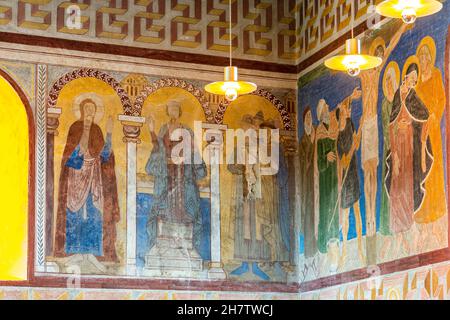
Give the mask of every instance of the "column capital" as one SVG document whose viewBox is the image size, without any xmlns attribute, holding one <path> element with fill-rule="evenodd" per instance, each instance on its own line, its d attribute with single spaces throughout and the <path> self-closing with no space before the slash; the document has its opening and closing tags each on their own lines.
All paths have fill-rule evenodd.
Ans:
<svg viewBox="0 0 450 320">
<path fill-rule="evenodd" d="M 221 147 L 223 144 L 223 133 L 228 129 L 227 125 L 220 124 L 202 123 L 202 129 L 206 129 L 206 136 L 205 134 L 206 142 L 207 142 L 213 147 Z"/>
<path fill-rule="evenodd" d="M 141 128 L 145 122 L 145 118 L 144 117 L 140 117 L 124 115 L 119 115 L 118 120 L 122 122 L 124 135 L 123 141 L 127 143 L 130 142 L 138 144 L 142 141 L 139 139 L 140 133 Z"/>
<path fill-rule="evenodd" d="M 284 147 L 284 149 L 286 156 L 293 155 L 297 154 L 298 150 L 298 144 L 295 131 L 292 131 L 280 130 L 280 138 L 281 142 Z"/>
<path fill-rule="evenodd" d="M 55 135 L 59 134 L 57 130 L 59 126 L 59 118 L 62 112 L 62 108 L 47 108 L 47 119 L 46 123 L 47 127 L 47 132 Z"/>
</svg>

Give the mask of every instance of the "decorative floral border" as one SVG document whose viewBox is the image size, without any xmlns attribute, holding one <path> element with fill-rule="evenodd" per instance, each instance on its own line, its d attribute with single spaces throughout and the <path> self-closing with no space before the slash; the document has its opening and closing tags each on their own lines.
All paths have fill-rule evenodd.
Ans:
<svg viewBox="0 0 450 320">
<path fill-rule="evenodd" d="M 273 104 L 280 114 L 283 122 L 284 130 L 293 130 L 292 125 L 291 118 L 290 114 L 282 102 L 274 95 L 267 90 L 263 89 L 259 89 L 250 95 L 261 96 L 266 99 Z M 230 103 L 227 101 L 222 101 L 219 105 L 215 118 L 216 123 L 221 124 L 223 123 L 224 116 L 227 109 Z"/>
<path fill-rule="evenodd" d="M 100 80 L 106 83 L 112 87 L 118 95 L 120 97 L 124 112 L 125 115 L 136 116 L 140 115 L 136 111 L 131 102 L 126 91 L 121 87 L 120 83 L 111 76 L 104 72 L 95 69 L 87 68 L 80 68 L 66 74 L 60 78 L 54 83 L 49 92 L 48 96 L 47 107 L 50 108 L 55 108 L 57 105 L 57 101 L 60 93 L 64 86 L 70 82 L 77 79 L 82 78 L 95 78 Z"/>
<path fill-rule="evenodd" d="M 214 117 L 213 112 L 210 108 L 208 100 L 204 93 L 204 91 L 189 83 L 183 80 L 174 78 L 163 78 L 152 83 L 148 85 L 144 88 L 136 99 L 134 107 L 134 111 L 136 112 L 136 116 L 140 116 L 145 102 L 148 97 L 153 93 L 162 88 L 170 87 L 174 87 L 183 89 L 187 91 L 193 95 L 200 103 L 204 111 L 206 118 L 207 122 L 214 122 Z"/>
</svg>

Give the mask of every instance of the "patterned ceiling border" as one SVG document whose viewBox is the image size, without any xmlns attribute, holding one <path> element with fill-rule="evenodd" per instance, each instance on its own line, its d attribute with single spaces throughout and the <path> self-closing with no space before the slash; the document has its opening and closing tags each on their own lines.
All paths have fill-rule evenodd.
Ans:
<svg viewBox="0 0 450 320">
<path fill-rule="evenodd" d="M 272 1 L 266 0 L 255 2 L 248 0 L 233 1 L 232 10 L 233 31 L 231 35 L 228 29 L 228 5 L 226 0 L 189 0 L 168 2 L 160 0 L 142 4 L 127 0 L 117 2 L 95 3 L 91 0 L 44 0 L 37 4 L 32 0 L 23 0 L 8 4 L 0 4 L 0 33 L 2 41 L 7 42 L 89 52 L 219 66 L 227 65 L 228 39 L 232 36 L 236 66 L 248 69 L 283 73 L 296 74 L 342 45 L 349 34 L 352 22 L 356 27 L 355 33 L 360 34 L 382 18 L 373 13 L 373 7 L 381 0 L 284 0 Z M 80 9 L 75 14 L 79 14 L 82 22 L 79 28 L 67 28 L 68 12 L 74 5 Z M 352 2 L 354 6 L 353 17 L 350 10 Z"/>
<path fill-rule="evenodd" d="M 231 14 L 227 0 L 171 0 L 139 1 L 127 0 L 118 1 L 106 0 L 102 1 L 84 0 L 14 0 L 0 3 L 0 31 L 46 36 L 54 38 L 84 41 L 191 53 L 205 54 L 227 58 L 229 41 L 231 36 L 236 58 L 258 61 L 277 62 L 284 64 L 295 64 L 297 57 L 296 28 L 296 14 L 297 4 L 295 0 L 263 0 L 259 1 L 247 0 L 232 0 Z M 228 29 L 231 15 L 232 31 Z"/>
</svg>

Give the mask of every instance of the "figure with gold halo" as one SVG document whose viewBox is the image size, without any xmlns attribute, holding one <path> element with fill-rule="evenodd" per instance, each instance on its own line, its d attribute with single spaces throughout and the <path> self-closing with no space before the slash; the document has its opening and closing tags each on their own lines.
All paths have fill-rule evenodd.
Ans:
<svg viewBox="0 0 450 320">
<path fill-rule="evenodd" d="M 299 151 L 298 156 L 300 171 L 301 222 L 302 233 L 304 237 L 304 254 L 306 259 L 310 259 L 315 257 L 318 251 L 317 248 L 317 241 L 315 231 L 315 198 L 314 181 L 315 131 L 313 124 L 311 107 L 307 106 L 303 114 L 304 132 L 299 144 Z"/>
<path fill-rule="evenodd" d="M 383 138 L 383 152 L 382 173 L 382 188 L 380 210 L 380 223 L 379 230 L 380 234 L 384 236 L 380 256 L 383 260 L 392 245 L 389 218 L 389 210 L 390 206 L 388 193 L 386 189 L 385 181 L 387 172 L 386 160 L 388 152 L 390 148 L 389 128 L 390 118 L 394 97 L 398 89 L 400 80 L 400 70 L 397 62 L 391 61 L 386 68 L 384 74 L 382 84 L 384 98 L 382 102 L 381 112 L 382 116 Z"/>
<path fill-rule="evenodd" d="M 403 248 L 406 254 L 409 254 L 411 249 L 406 237 L 406 232 L 410 230 L 414 222 L 414 216 L 421 206 L 425 195 L 425 190 L 424 186 L 433 163 L 430 139 L 428 133 L 428 124 L 429 114 L 427 109 L 415 90 L 419 76 L 419 59 L 415 56 L 410 56 L 405 63 L 402 75 L 403 81 L 394 97 L 389 126 L 390 148 L 387 157 L 386 163 L 388 170 L 386 181 L 386 187 L 390 200 L 390 229 L 396 238 L 397 247 L 396 254 L 400 255 L 400 247 L 403 243 Z"/>
<path fill-rule="evenodd" d="M 443 164 L 444 160 L 442 146 L 441 123 L 446 104 L 446 97 L 441 72 L 435 65 L 436 55 L 436 46 L 432 37 L 426 36 L 420 43 L 417 49 L 417 55 L 419 59 L 420 75 L 416 89 L 417 94 L 423 102 L 428 110 L 429 114 L 428 125 L 429 133 L 434 160 L 427 180 L 425 183 L 425 195 L 424 200 L 420 208 L 416 213 L 414 218 L 418 225 L 419 229 L 427 228 L 419 232 L 423 238 L 418 242 L 419 249 L 425 244 L 431 242 L 429 237 L 434 236 L 440 245 L 443 241 L 442 237 L 438 229 L 439 223 L 434 223 L 447 214 L 447 203 L 445 193 L 444 166 Z"/>
<path fill-rule="evenodd" d="M 336 142 L 339 132 L 339 128 L 334 112 L 329 112 L 329 106 L 324 99 L 320 99 L 317 108 L 317 116 L 320 122 L 316 131 L 315 158 L 314 179 L 317 184 L 318 202 L 318 216 L 316 222 L 317 243 L 319 252 L 327 255 L 327 260 L 332 261 L 330 271 L 334 272 L 338 269 L 339 231 L 339 187 L 337 157 L 338 159 Z"/>
<path fill-rule="evenodd" d="M 362 90 L 363 112 L 363 117 L 364 121 L 360 124 L 362 128 L 361 155 L 361 159 L 364 176 L 364 188 L 366 208 L 366 231 L 367 261 L 370 266 L 376 264 L 376 205 L 377 183 L 377 171 L 379 163 L 379 155 L 378 106 L 378 89 L 381 72 L 386 64 L 387 60 L 392 52 L 398 44 L 403 33 L 406 31 L 407 25 L 403 24 L 393 36 L 387 49 L 384 40 L 380 37 L 375 39 L 370 47 L 369 54 L 382 58 L 383 62 L 379 67 L 362 72 L 360 76 Z"/>
<path fill-rule="evenodd" d="M 120 216 L 117 193 L 117 185 L 115 171 L 115 162 L 112 144 L 113 121 L 111 117 L 107 121 L 105 138 L 98 123 L 103 114 L 104 108 L 102 99 L 97 94 L 90 93 L 79 96 L 74 103 L 74 111 L 80 118 L 70 127 L 62 159 L 58 197 L 58 207 L 56 223 L 55 257 L 85 256 L 101 270 L 102 266 L 96 260 L 108 262 L 118 262 L 115 246 L 116 238 L 116 224 L 120 221 Z"/>
<path fill-rule="evenodd" d="M 273 278 L 262 269 L 262 264 L 274 264 L 274 276 L 285 276 L 285 267 L 289 266 L 290 241 L 288 195 L 288 173 L 282 145 L 278 141 L 272 140 L 270 133 L 266 137 L 259 136 L 259 142 L 272 151 L 272 144 L 279 146 L 279 164 L 278 173 L 271 175 L 264 175 L 264 169 L 268 169 L 267 165 L 251 160 L 259 155 L 250 153 L 251 143 L 246 141 L 244 163 L 227 164 L 228 171 L 233 175 L 233 184 L 231 209 L 234 214 L 234 259 L 241 264 L 229 274 L 233 276 L 243 276 L 250 273 L 262 280 L 268 281 Z M 254 116 L 247 114 L 242 117 L 241 128 L 245 131 L 254 129 L 255 134 L 261 134 L 260 129 L 273 130 L 278 129 L 280 125 L 275 119 L 265 119 L 262 111 L 258 111 Z"/>
<path fill-rule="evenodd" d="M 200 208 L 200 194 L 198 182 L 207 176 L 207 169 L 203 159 L 198 163 L 194 162 L 195 155 L 198 151 L 194 144 L 194 135 L 192 130 L 179 121 L 182 114 L 181 101 L 171 100 L 166 104 L 166 113 L 170 120 L 160 128 L 159 133 L 155 133 L 155 120 L 150 116 L 148 120 L 148 126 L 153 144 L 153 148 L 146 164 L 146 173 L 155 178 L 154 195 L 154 202 L 150 211 L 150 215 L 147 227 L 151 249 L 155 246 L 158 234 L 158 228 L 162 227 L 164 223 L 173 223 L 190 226 L 192 230 L 192 244 L 195 250 L 200 251 L 202 232 L 202 216 Z M 191 161 L 175 162 L 173 156 L 172 150 L 183 141 L 173 139 L 176 129 L 182 129 L 190 135 L 191 154 L 183 154 L 186 160 L 190 156 Z M 179 139 L 189 138 L 184 136 Z"/>
</svg>

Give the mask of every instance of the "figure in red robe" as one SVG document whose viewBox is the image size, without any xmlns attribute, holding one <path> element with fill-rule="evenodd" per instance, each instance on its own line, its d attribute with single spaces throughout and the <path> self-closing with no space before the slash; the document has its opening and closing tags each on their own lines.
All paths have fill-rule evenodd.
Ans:
<svg viewBox="0 0 450 320">
<path fill-rule="evenodd" d="M 94 121 L 97 108 L 96 102 L 91 99 L 86 99 L 80 103 L 81 118 L 70 127 L 62 160 L 59 186 L 58 205 L 56 224 L 55 257 L 67 257 L 73 255 L 86 255 L 95 256 L 99 261 L 112 262 L 118 262 L 115 246 L 116 238 L 116 225 L 120 219 L 120 215 L 118 203 L 114 155 L 112 149 L 111 136 L 113 123 L 112 118 L 108 119 L 106 141 L 100 128 Z"/>
</svg>

